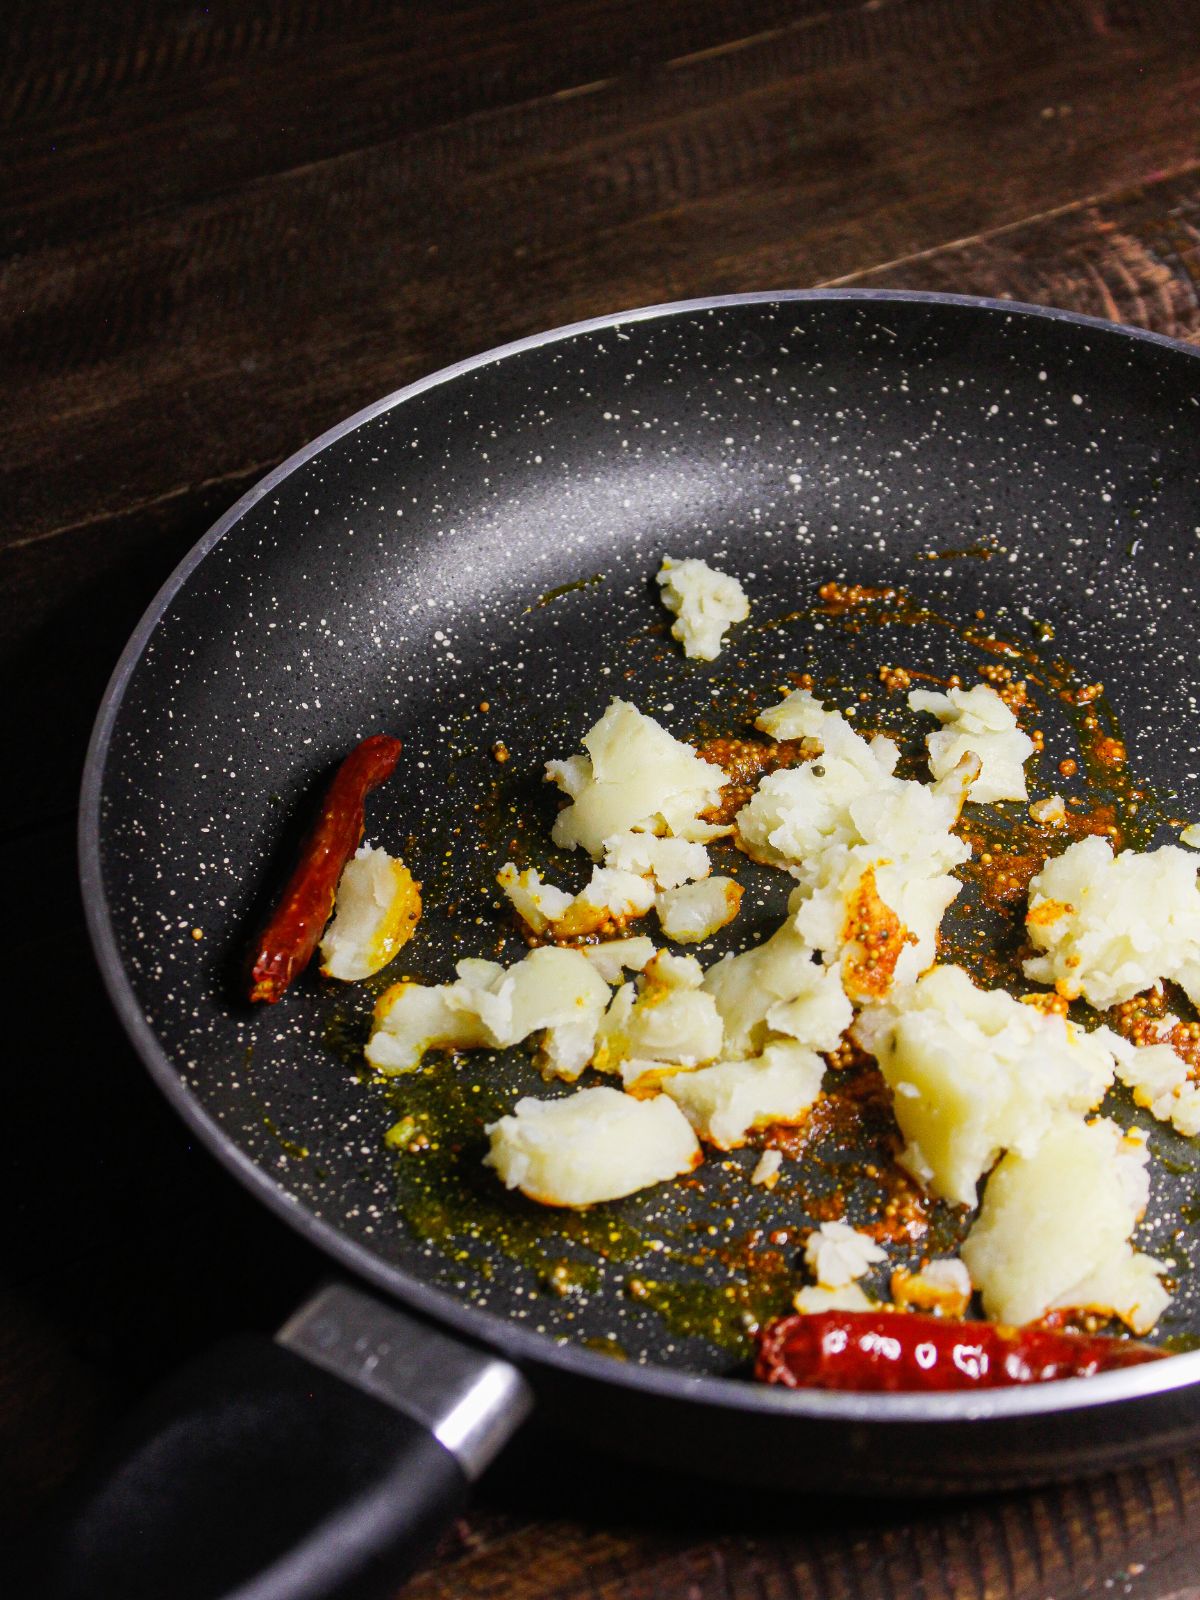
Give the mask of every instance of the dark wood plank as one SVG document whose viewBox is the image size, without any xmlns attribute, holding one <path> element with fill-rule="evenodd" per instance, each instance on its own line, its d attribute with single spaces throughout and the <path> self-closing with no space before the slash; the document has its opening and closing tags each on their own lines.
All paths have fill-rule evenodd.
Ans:
<svg viewBox="0 0 1200 1600">
<path fill-rule="evenodd" d="M 326 0 L 302 8 L 277 0 L 252 6 L 228 0 L 222 6 L 153 9 L 137 17 L 87 15 L 87 26 L 58 26 L 40 10 L 9 22 L 14 42 L 0 64 L 0 169 L 7 171 L 0 251 L 32 248 L 226 190 L 236 185 L 540 97 L 569 94 L 610 75 L 642 71 L 703 51 L 728 49 L 751 37 L 809 25 L 817 15 L 857 8 L 862 0 L 687 0 L 663 0 L 649 30 L 639 0 L 595 0 L 574 6 L 569 28 L 552 7 L 524 3 L 368 5 Z"/>
<path fill-rule="evenodd" d="M 588 94 L 524 106 L 277 177 L 206 202 L 9 263 L 0 290 L 0 329 L 10 375 L 0 407 L 7 447 L 0 477 L 7 540 L 54 532 L 279 457 L 343 413 L 441 362 L 536 328 L 606 309 L 700 292 L 814 282 L 973 233 L 1193 157 L 1200 128 L 1200 31 L 1150 25 L 1158 10 L 1135 4 L 1101 29 L 1084 0 L 1033 0 L 1012 9 L 986 0 L 906 0 L 900 5 L 833 16 L 811 28 L 655 73 L 621 77 Z M 1043 118 L 1044 109 L 1070 103 L 1072 114 Z"/>
<path fill-rule="evenodd" d="M 623 1600 L 643 1596 L 666 1600 L 760 1600 L 765 1595 L 810 1600 L 1087 1600 L 1110 1591 L 1132 1600 L 1196 1600 L 1200 1552 L 1193 1523 L 1200 1506 L 1200 1457 L 1190 1456 L 1089 1481 L 967 1503 L 874 1503 L 750 1496 L 668 1476 L 653 1482 L 639 1468 L 615 1461 L 564 1465 L 564 1453 L 547 1461 L 552 1442 L 544 1437 L 517 1443 L 497 1493 L 510 1503 L 519 1494 L 521 1507 L 497 1514 L 486 1479 L 481 1499 L 436 1561 L 402 1590 L 406 1600 Z"/>
<path fill-rule="evenodd" d="M 958 292 L 967 283 L 971 292 L 1049 305 L 1157 331 L 1186 342 L 1200 344 L 1200 169 L 1191 169 L 1177 177 L 1128 192 L 1117 199 L 1073 206 L 1058 214 L 834 280 L 839 284 Z"/>
</svg>

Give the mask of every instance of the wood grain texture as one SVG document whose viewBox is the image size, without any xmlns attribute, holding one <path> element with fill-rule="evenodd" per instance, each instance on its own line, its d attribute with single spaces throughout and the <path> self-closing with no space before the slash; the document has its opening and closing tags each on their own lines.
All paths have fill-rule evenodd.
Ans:
<svg viewBox="0 0 1200 1600">
<path fill-rule="evenodd" d="M 547 96 L 566 97 L 613 75 L 639 73 L 698 53 L 725 50 L 804 26 L 831 12 L 855 8 L 862 0 L 744 0 L 667 1 L 657 7 L 653 30 L 636 0 L 598 0 L 574 7 L 570 28 L 545 5 L 349 4 L 328 0 L 302 8 L 277 0 L 247 16 L 245 5 L 148 9 L 137 29 L 53 27 L 40 10 L 13 29 L 18 41 L 0 69 L 0 165 L 6 169 L 10 202 L 4 243 L 22 250 L 103 227 L 234 186 Z"/>
<path fill-rule="evenodd" d="M 577 1507 L 593 1494 L 598 1502 L 594 1519 L 549 1517 L 530 1523 L 485 1506 L 471 1512 L 431 1565 L 404 1589 L 405 1600 L 497 1600 L 508 1593 L 526 1600 L 618 1600 L 627 1596 L 655 1596 L 662 1600 L 759 1600 L 766 1595 L 808 1600 L 1079 1600 L 1110 1590 L 1136 1600 L 1185 1595 L 1197 1577 L 1195 1543 L 1187 1525 L 1200 1509 L 1200 1457 L 1192 1456 L 1037 1493 L 962 1504 L 756 1500 L 691 1482 L 648 1483 L 637 1470 L 610 1463 L 607 1484 L 587 1465 L 572 1495 Z M 509 1472 L 526 1472 L 527 1490 L 540 1489 L 552 1513 L 565 1494 L 548 1483 L 552 1468 L 519 1445 Z"/>
<path fill-rule="evenodd" d="M 1200 344 L 1200 165 L 1161 181 L 1108 199 L 1077 204 L 1052 215 L 834 280 L 838 284 L 959 292 L 968 284 L 970 292 L 1058 307 L 1133 326 L 1149 328 L 1185 342 Z"/>
<path fill-rule="evenodd" d="M 280 457 L 345 413 L 443 362 L 548 325 L 639 303 L 730 289 L 809 284 L 967 235 L 1194 158 L 1200 133 L 1200 30 L 1176 27 L 1174 13 L 1133 7 L 1100 28 L 1089 0 L 1028 0 L 1019 8 L 982 0 L 900 0 L 880 8 L 833 14 L 809 27 L 643 74 L 628 73 L 568 99 L 550 98 L 428 130 L 9 260 L 0 275 L 0 349 L 11 380 L 0 406 L 7 447 L 0 471 L 5 540 L 39 537 Z M 1072 113 L 1047 121 L 1044 109 L 1069 103 Z M 1157 85 L 1152 98 L 1139 93 L 1148 73 Z"/>
<path fill-rule="evenodd" d="M 435 0 L 136 0 L 108 5 L 9 0 L 0 14 L 0 506 L 0 649 L 4 748 L 34 752 L 23 784 L 0 787 L 0 871 L 24 922 L 7 971 L 28 1012 L 56 1023 L 0 1087 L 7 1155 L 0 1167 L 0 1526 L 34 1511 L 86 1455 L 106 1421 L 170 1366 L 236 1325 L 273 1327 L 324 1265 L 197 1151 L 132 1059 L 91 965 L 75 890 L 71 814 L 91 714 L 126 635 L 177 559 L 262 472 L 337 418 L 398 384 L 510 337 L 623 306 L 695 294 L 833 282 L 958 291 L 1062 306 L 1200 342 L 1200 0 L 606 0 L 440 3 Z M 949 1505 L 766 1500 L 576 1452 L 543 1421 L 501 1460 L 405 1600 L 1061 1600 L 1200 1600 L 1200 1454 L 1037 1493 Z"/>
</svg>

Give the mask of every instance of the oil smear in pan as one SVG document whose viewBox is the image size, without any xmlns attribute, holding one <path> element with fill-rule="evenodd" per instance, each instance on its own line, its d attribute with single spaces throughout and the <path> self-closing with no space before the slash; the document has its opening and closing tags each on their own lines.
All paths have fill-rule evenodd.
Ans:
<svg viewBox="0 0 1200 1600">
<path fill-rule="evenodd" d="M 530 1059 L 519 1049 L 500 1056 L 431 1057 L 418 1072 L 371 1087 L 381 1100 L 381 1124 L 404 1135 L 393 1139 L 398 1208 L 406 1228 L 461 1274 L 472 1298 L 485 1302 L 490 1282 L 530 1301 L 529 1319 L 538 1324 L 537 1302 L 554 1307 L 545 1324 L 553 1331 L 622 1354 L 621 1338 L 597 1332 L 596 1306 L 622 1301 L 622 1322 L 653 1316 L 673 1335 L 743 1356 L 753 1327 L 788 1308 L 804 1240 L 820 1221 L 846 1219 L 916 1260 L 955 1251 L 971 1218 L 968 1210 L 931 1199 L 895 1163 L 900 1142 L 879 1072 L 869 1060 L 846 1047 L 830 1056 L 824 1094 L 804 1125 L 766 1129 L 756 1143 L 788 1152 L 780 1180 L 769 1190 L 747 1182 L 758 1148 L 709 1157 L 701 1174 L 584 1212 L 542 1208 L 503 1190 L 480 1164 L 486 1127 L 541 1084 Z M 860 731 L 880 730 L 901 739 L 911 768 L 923 761 L 922 733 L 899 691 L 932 678 L 937 686 L 988 682 L 1010 706 L 1039 748 L 1048 746 L 1038 797 L 1063 796 L 1062 818 L 1037 822 L 1024 808 L 967 806 L 959 826 L 974 852 L 959 873 L 967 886 L 942 926 L 939 960 L 962 962 L 986 984 L 1029 987 L 1020 970 L 1026 890 L 1047 857 L 1093 833 L 1123 845 L 1145 847 L 1165 826 L 1179 827 L 1170 799 L 1131 779 L 1120 729 L 1101 687 L 1087 682 L 1051 650 L 1050 628 L 1032 627 L 1033 642 L 1001 636 L 979 614 L 960 624 L 898 589 L 826 583 L 815 604 L 758 627 L 762 636 L 819 625 L 868 650 L 848 652 L 835 670 L 797 669 L 790 681 L 853 711 Z M 807 759 L 799 744 L 776 745 L 747 728 L 757 706 L 753 641 L 742 643 L 734 672 L 693 725 L 693 742 L 727 768 L 733 780 L 712 817 L 722 820 L 738 808 L 762 774 Z M 487 845 L 533 863 L 541 853 L 530 829 L 514 829 L 514 811 L 504 802 L 507 775 L 496 775 L 490 815 L 481 815 Z M 911 630 L 943 630 L 956 640 L 956 670 L 936 679 L 905 646 Z M 779 891 L 761 867 L 714 843 L 715 870 L 740 877 L 764 899 Z M 1163 1153 L 1176 1146 L 1188 1173 L 1195 1170 L 1187 1143 L 1155 1124 L 1151 1138 Z M 1077 1000 L 1071 1010 L 1089 1026 L 1100 1020 Z M 1127 1032 L 1137 1018 L 1110 1015 L 1104 1019 Z M 761 686 L 766 699 L 778 685 L 778 668 Z M 1131 1117 L 1127 1097 L 1117 1093 L 1122 1121 Z M 1172 1338 L 1170 1312 L 1161 1329 Z"/>
</svg>

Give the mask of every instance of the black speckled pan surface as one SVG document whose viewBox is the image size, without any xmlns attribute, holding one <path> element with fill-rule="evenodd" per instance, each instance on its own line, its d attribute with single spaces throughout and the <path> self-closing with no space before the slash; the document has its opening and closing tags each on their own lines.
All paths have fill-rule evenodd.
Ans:
<svg viewBox="0 0 1200 1600">
<path fill-rule="evenodd" d="M 360 737 L 385 730 L 405 740 L 400 770 L 368 805 L 368 838 L 406 856 L 426 892 L 420 933 L 387 973 L 445 982 L 462 956 L 522 953 L 489 885 L 508 855 L 548 865 L 570 886 L 587 874 L 547 845 L 555 793 L 538 780 L 546 757 L 568 755 L 614 693 L 628 697 L 684 738 L 734 731 L 795 672 L 810 670 L 841 705 L 874 687 L 880 662 L 973 678 L 981 659 L 954 628 L 916 623 L 852 634 L 811 614 L 817 585 L 830 579 L 897 587 L 957 625 L 983 611 L 987 629 L 1035 648 L 1040 623 L 1083 678 L 1103 681 L 1129 744 L 1130 767 L 1177 816 L 1200 818 L 1194 615 L 1200 566 L 1200 357 L 1169 342 L 1031 308 L 937 297 L 831 292 L 673 305 L 567 329 L 465 363 L 372 406 L 281 467 L 225 517 L 170 580 L 124 655 L 99 718 L 85 782 L 81 857 L 92 934 L 115 1002 L 149 1068 L 189 1123 L 253 1189 L 340 1261 L 407 1303 L 511 1354 L 585 1432 L 622 1430 L 634 1448 L 677 1460 L 726 1429 L 720 1471 L 883 1488 L 1014 1482 L 1166 1447 L 1200 1433 L 1200 1353 L 1098 1380 L 974 1399 L 779 1394 L 743 1384 L 744 1313 L 785 1308 L 796 1248 L 764 1267 L 764 1231 L 804 1224 L 814 1187 L 750 1188 L 754 1151 L 708 1161 L 697 1186 L 656 1189 L 580 1219 L 506 1196 L 479 1163 L 483 1125 L 525 1092 L 548 1092 L 525 1055 L 441 1063 L 384 1091 L 353 1068 L 379 981 L 347 990 L 307 976 L 278 1008 L 250 1010 L 236 979 L 248 932 L 330 767 Z M 663 554 L 703 556 L 744 580 L 753 614 L 715 664 L 685 662 L 665 631 L 652 580 Z M 1200 1155 L 1155 1124 L 1155 1192 L 1142 1239 L 1176 1262 L 1181 1286 L 1163 1331 L 1185 1345 L 1200 1329 L 1189 1277 Z M 742 864 L 746 910 L 701 958 L 755 937 L 781 916 L 787 882 Z M 1064 788 L 1054 763 L 1071 748 L 1051 712 L 1034 794 Z M 416 1114 L 434 1148 L 397 1156 L 382 1136 L 404 1114 Z M 877 713 L 914 741 L 894 702 Z M 815 1447 L 781 1470 L 801 1436 Z"/>
</svg>

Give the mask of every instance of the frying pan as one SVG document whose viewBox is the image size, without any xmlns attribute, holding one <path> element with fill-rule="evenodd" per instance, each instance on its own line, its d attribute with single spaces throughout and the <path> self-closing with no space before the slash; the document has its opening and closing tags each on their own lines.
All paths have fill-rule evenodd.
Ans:
<svg viewBox="0 0 1200 1600">
<path fill-rule="evenodd" d="M 787 1305 L 797 1249 L 769 1243 L 809 1220 L 832 1169 L 796 1162 L 809 1187 L 749 1185 L 752 1151 L 707 1161 L 694 1184 L 665 1186 L 583 1215 L 547 1211 L 502 1191 L 480 1164 L 484 1124 L 544 1084 L 521 1053 L 441 1062 L 383 1089 L 355 1066 L 377 984 L 335 989 L 309 974 L 277 1008 L 252 1010 L 239 998 L 238 958 L 332 766 L 357 739 L 384 730 L 404 739 L 401 770 L 369 803 L 368 837 L 405 856 L 426 891 L 420 932 L 389 973 L 445 982 L 462 956 L 521 953 L 490 886 L 504 858 L 552 862 L 558 882 L 580 870 L 544 847 L 555 804 L 540 765 L 578 749 L 579 736 L 618 692 L 686 738 L 732 731 L 797 670 L 849 696 L 887 659 L 937 674 L 976 669 L 960 629 L 916 623 L 850 634 L 810 610 L 815 586 L 828 579 L 903 587 L 940 618 L 970 619 L 1029 644 L 1038 628 L 1086 679 L 1103 681 L 1128 739 L 1131 769 L 1184 818 L 1197 811 L 1195 588 L 1200 547 L 1200 358 L 1172 341 L 1053 311 L 948 296 L 836 291 L 691 301 L 603 318 L 512 344 L 411 385 L 336 427 L 263 480 L 198 544 L 155 600 L 118 665 L 96 724 L 82 793 L 81 868 L 91 935 L 113 1001 L 149 1071 L 189 1126 L 256 1195 L 326 1252 L 344 1275 L 271 1341 L 237 1345 L 152 1404 L 97 1476 L 60 1543 L 60 1592 L 309 1595 L 364 1593 L 390 1576 L 535 1401 L 560 1427 L 659 1463 L 785 1487 L 876 1493 L 985 1490 L 1100 1469 L 1200 1437 L 1200 1352 L 1082 1382 L 965 1397 L 778 1392 L 746 1382 L 746 1319 Z M 665 632 L 651 579 L 663 554 L 702 556 L 743 578 L 753 614 L 717 663 L 685 662 Z M 1182 1349 L 1200 1332 L 1187 1223 L 1199 1162 L 1189 1143 L 1154 1124 L 1154 1194 L 1142 1239 L 1175 1262 L 1176 1298 L 1160 1333 Z M 785 890 L 745 863 L 746 911 L 703 957 L 757 936 L 780 918 Z M 407 1114 L 427 1133 L 425 1149 L 392 1151 L 383 1134 Z M 1052 789 L 1069 730 L 1050 727 L 1042 790 Z"/>
</svg>

